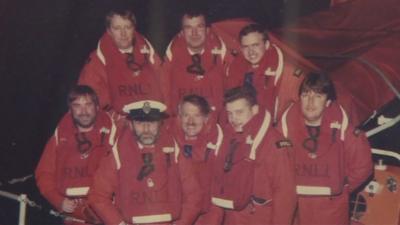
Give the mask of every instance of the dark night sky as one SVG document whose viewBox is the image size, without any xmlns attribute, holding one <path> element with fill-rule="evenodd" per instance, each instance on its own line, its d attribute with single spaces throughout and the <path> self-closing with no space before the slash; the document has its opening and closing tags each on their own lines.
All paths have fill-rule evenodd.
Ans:
<svg viewBox="0 0 400 225">
<path fill-rule="evenodd" d="M 0 112 L 1 124 L 0 159 L 0 183 L 15 177 L 32 174 L 47 140 L 52 133 L 58 121 L 67 109 L 65 99 L 69 88 L 76 83 L 79 73 L 89 54 L 96 46 L 98 40 L 104 31 L 104 14 L 115 4 L 125 4 L 135 12 L 138 20 L 138 30 L 146 36 L 162 56 L 167 44 L 179 28 L 180 11 L 187 5 L 198 5 L 207 11 L 211 22 L 228 18 L 243 17 L 249 17 L 272 28 L 291 21 L 299 15 L 303 15 L 313 11 L 327 7 L 329 1 L 301 0 L 293 0 L 289 1 L 279 0 L 221 0 L 217 1 L 205 0 L 200 1 L 176 0 L 152 0 L 140 1 L 128 0 L 124 2 L 112 0 L 8 0 L 0 1 L 0 101 L 3 108 Z M 2 224 L 2 212 L 0 203 L 0 224 Z M 20 192 L 30 192 L 21 187 Z"/>
</svg>

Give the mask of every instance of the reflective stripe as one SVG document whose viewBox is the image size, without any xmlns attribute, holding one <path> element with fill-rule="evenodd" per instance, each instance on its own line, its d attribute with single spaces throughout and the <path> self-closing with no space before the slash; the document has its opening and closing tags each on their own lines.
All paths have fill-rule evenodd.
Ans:
<svg viewBox="0 0 400 225">
<path fill-rule="evenodd" d="M 307 186 L 297 185 L 296 188 L 296 193 L 302 195 L 331 195 L 331 189 L 330 187 L 318 186 Z"/>
<path fill-rule="evenodd" d="M 276 50 L 278 55 L 278 64 L 277 68 L 275 72 L 275 75 L 274 86 L 276 86 L 279 80 L 282 75 L 284 66 L 284 61 L 282 52 L 279 47 L 273 44 L 273 46 Z"/>
<path fill-rule="evenodd" d="M 65 193 L 66 193 L 67 196 L 72 196 L 70 197 L 77 196 L 85 196 L 87 195 L 90 188 L 88 187 L 74 187 L 70 188 L 67 188 Z"/>
<path fill-rule="evenodd" d="M 112 151 L 116 164 L 116 168 L 118 171 L 121 167 L 121 163 L 118 150 L 117 146 L 118 144 L 118 138 L 115 142 L 114 146 L 112 147 Z"/>
<path fill-rule="evenodd" d="M 101 50 L 100 46 L 100 42 L 99 40 L 96 52 L 96 54 L 100 60 L 105 66 L 106 64 L 105 58 Z"/>
<path fill-rule="evenodd" d="M 168 213 L 164 214 L 160 214 L 143 216 L 136 216 L 132 217 L 132 222 L 135 224 L 140 223 L 138 224 L 145 223 L 152 223 L 167 222 L 172 220 L 172 215 Z"/>
<path fill-rule="evenodd" d="M 342 113 L 343 118 L 341 128 L 341 134 L 340 138 L 343 142 L 345 138 L 345 133 L 349 123 L 349 120 L 347 114 L 341 105 L 339 105 Z"/>
<path fill-rule="evenodd" d="M 233 206 L 233 202 L 232 200 L 224 199 L 213 197 L 212 198 L 212 202 L 214 205 L 224 208 L 231 209 L 235 208 Z"/>
<path fill-rule="evenodd" d="M 269 112 L 266 109 L 264 119 L 262 123 L 261 127 L 256 135 L 256 136 L 252 145 L 249 157 L 250 159 L 255 160 L 256 158 L 256 152 L 259 145 L 263 139 L 267 131 L 271 120 L 271 116 Z"/>
</svg>

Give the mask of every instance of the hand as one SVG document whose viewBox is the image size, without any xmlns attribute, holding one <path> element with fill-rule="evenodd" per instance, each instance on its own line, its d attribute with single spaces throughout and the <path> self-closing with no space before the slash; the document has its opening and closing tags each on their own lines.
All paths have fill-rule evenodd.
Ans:
<svg viewBox="0 0 400 225">
<path fill-rule="evenodd" d="M 75 209 L 77 207 L 78 203 L 77 201 L 66 198 L 63 199 L 65 200 L 63 200 L 61 208 L 62 210 L 63 211 L 67 213 L 72 213 Z"/>
</svg>

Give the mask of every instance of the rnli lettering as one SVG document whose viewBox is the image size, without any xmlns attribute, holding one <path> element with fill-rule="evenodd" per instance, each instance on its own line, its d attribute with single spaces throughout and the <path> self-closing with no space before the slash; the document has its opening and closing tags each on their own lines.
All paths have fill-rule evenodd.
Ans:
<svg viewBox="0 0 400 225">
<path fill-rule="evenodd" d="M 145 192 L 146 191 L 138 192 L 137 191 L 131 193 L 131 198 L 134 203 L 142 204 L 147 203 L 167 203 L 169 202 L 168 195 L 165 193 L 153 191 Z"/>
<path fill-rule="evenodd" d="M 144 95 L 148 95 L 150 92 L 150 84 L 143 84 L 137 83 L 139 84 L 123 85 L 119 85 L 118 88 L 118 92 L 119 96 L 127 96 Z"/>
<path fill-rule="evenodd" d="M 310 177 L 316 177 L 329 178 L 330 176 L 329 171 L 329 167 L 328 165 L 310 164 L 297 164 L 296 167 L 296 172 L 297 176 Z"/>
<path fill-rule="evenodd" d="M 71 179 L 77 178 L 81 178 L 90 177 L 89 172 L 87 167 L 67 167 L 63 169 L 63 171 L 64 177 L 69 178 L 73 178 Z"/>
<path fill-rule="evenodd" d="M 178 88 L 178 96 L 180 100 L 183 96 L 190 94 L 196 94 L 202 96 L 208 97 L 210 96 L 214 96 L 213 89 L 211 88 Z"/>
</svg>

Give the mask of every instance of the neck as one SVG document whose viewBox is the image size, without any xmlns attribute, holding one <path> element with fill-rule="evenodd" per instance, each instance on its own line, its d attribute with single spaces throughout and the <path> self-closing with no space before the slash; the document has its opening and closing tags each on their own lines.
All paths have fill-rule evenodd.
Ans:
<svg viewBox="0 0 400 225">
<path fill-rule="evenodd" d="M 77 126 L 79 132 L 88 132 L 92 130 L 94 126 L 91 126 L 87 128 L 83 127 Z"/>
<path fill-rule="evenodd" d="M 321 124 L 321 119 L 319 119 L 317 120 L 312 121 L 306 120 L 305 121 L 305 125 L 310 126 L 320 126 Z"/>
<path fill-rule="evenodd" d="M 120 49 L 118 50 L 122 53 L 132 53 L 133 51 L 133 46 L 130 47 L 122 49 Z"/>
<path fill-rule="evenodd" d="M 189 47 L 188 46 L 188 50 L 191 55 L 198 54 L 202 54 L 204 50 L 204 47 L 195 48 Z"/>
<path fill-rule="evenodd" d="M 196 140 L 199 138 L 196 136 L 189 136 L 185 135 L 185 140 L 190 140 L 188 141 Z"/>
</svg>

